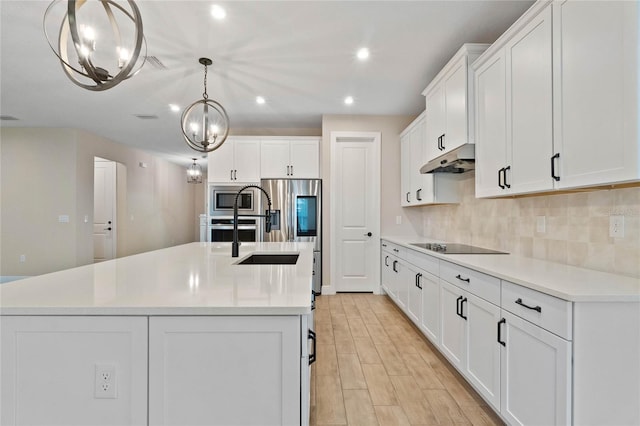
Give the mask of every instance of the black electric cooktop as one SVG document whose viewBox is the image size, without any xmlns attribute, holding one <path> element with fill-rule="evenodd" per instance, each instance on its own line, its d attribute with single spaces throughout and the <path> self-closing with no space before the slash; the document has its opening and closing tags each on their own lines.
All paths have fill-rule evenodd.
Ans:
<svg viewBox="0 0 640 426">
<path fill-rule="evenodd" d="M 464 244 L 450 243 L 411 243 L 411 245 L 444 254 L 507 254 L 509 253 L 473 246 Z"/>
</svg>

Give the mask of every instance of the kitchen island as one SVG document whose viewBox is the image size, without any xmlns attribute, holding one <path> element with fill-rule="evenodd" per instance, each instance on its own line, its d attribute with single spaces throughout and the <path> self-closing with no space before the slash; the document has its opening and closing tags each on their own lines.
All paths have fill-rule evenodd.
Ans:
<svg viewBox="0 0 640 426">
<path fill-rule="evenodd" d="M 1 355 L 0 424 L 131 425 L 298 424 L 308 422 L 309 374 L 308 336 L 311 325 L 311 297 L 313 245 L 308 243 L 246 243 L 241 246 L 239 258 L 232 258 L 230 243 L 192 243 L 17 281 L 0 286 Z M 295 265 L 244 265 L 238 263 L 253 253 L 300 253 Z"/>
</svg>

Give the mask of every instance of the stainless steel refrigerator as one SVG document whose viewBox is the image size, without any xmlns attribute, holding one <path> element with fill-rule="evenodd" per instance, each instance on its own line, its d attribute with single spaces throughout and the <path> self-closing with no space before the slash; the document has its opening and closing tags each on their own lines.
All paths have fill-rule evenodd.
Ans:
<svg viewBox="0 0 640 426">
<path fill-rule="evenodd" d="M 322 188 L 322 179 L 261 179 L 261 186 L 270 195 L 272 203 L 271 232 L 266 234 L 262 228 L 262 240 L 266 242 L 315 242 L 313 273 L 313 289 L 316 294 L 320 294 L 322 282 L 322 222 L 321 218 L 322 204 L 321 200 Z"/>
</svg>

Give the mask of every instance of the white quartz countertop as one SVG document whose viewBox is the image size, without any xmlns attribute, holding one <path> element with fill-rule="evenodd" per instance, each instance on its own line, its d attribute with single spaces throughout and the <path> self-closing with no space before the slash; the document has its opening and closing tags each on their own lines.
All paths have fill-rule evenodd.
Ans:
<svg viewBox="0 0 640 426">
<path fill-rule="evenodd" d="M 0 314 L 5 315 L 292 315 L 308 313 L 311 309 L 313 243 L 242 243 L 239 258 L 231 258 L 231 243 L 191 243 L 24 279 L 0 285 Z M 253 253 L 300 253 L 296 265 L 239 265 L 235 263 Z"/>
<path fill-rule="evenodd" d="M 508 254 L 484 254 L 462 255 L 442 254 L 413 246 L 411 243 L 433 242 L 441 242 L 418 237 L 383 237 L 382 239 L 428 255 L 508 281 L 566 300 L 576 302 L 640 302 L 640 279 L 626 276 L 613 274 L 530 258 Z"/>
</svg>

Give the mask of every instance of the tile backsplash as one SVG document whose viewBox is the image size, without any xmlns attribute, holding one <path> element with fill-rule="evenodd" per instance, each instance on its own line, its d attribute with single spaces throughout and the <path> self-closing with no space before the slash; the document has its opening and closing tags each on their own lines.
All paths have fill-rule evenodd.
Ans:
<svg viewBox="0 0 640 426">
<path fill-rule="evenodd" d="M 640 187 L 601 190 L 585 192 L 498 199 L 476 199 L 474 173 L 470 172 L 460 176 L 459 188 L 461 196 L 461 204 L 422 207 L 424 236 L 440 240 L 458 242 L 507 251 L 514 254 L 640 278 Z M 624 216 L 624 238 L 609 237 L 610 218 L 613 214 Z M 545 224 L 545 232 L 538 232 L 537 224 L 543 220 Z"/>
</svg>

